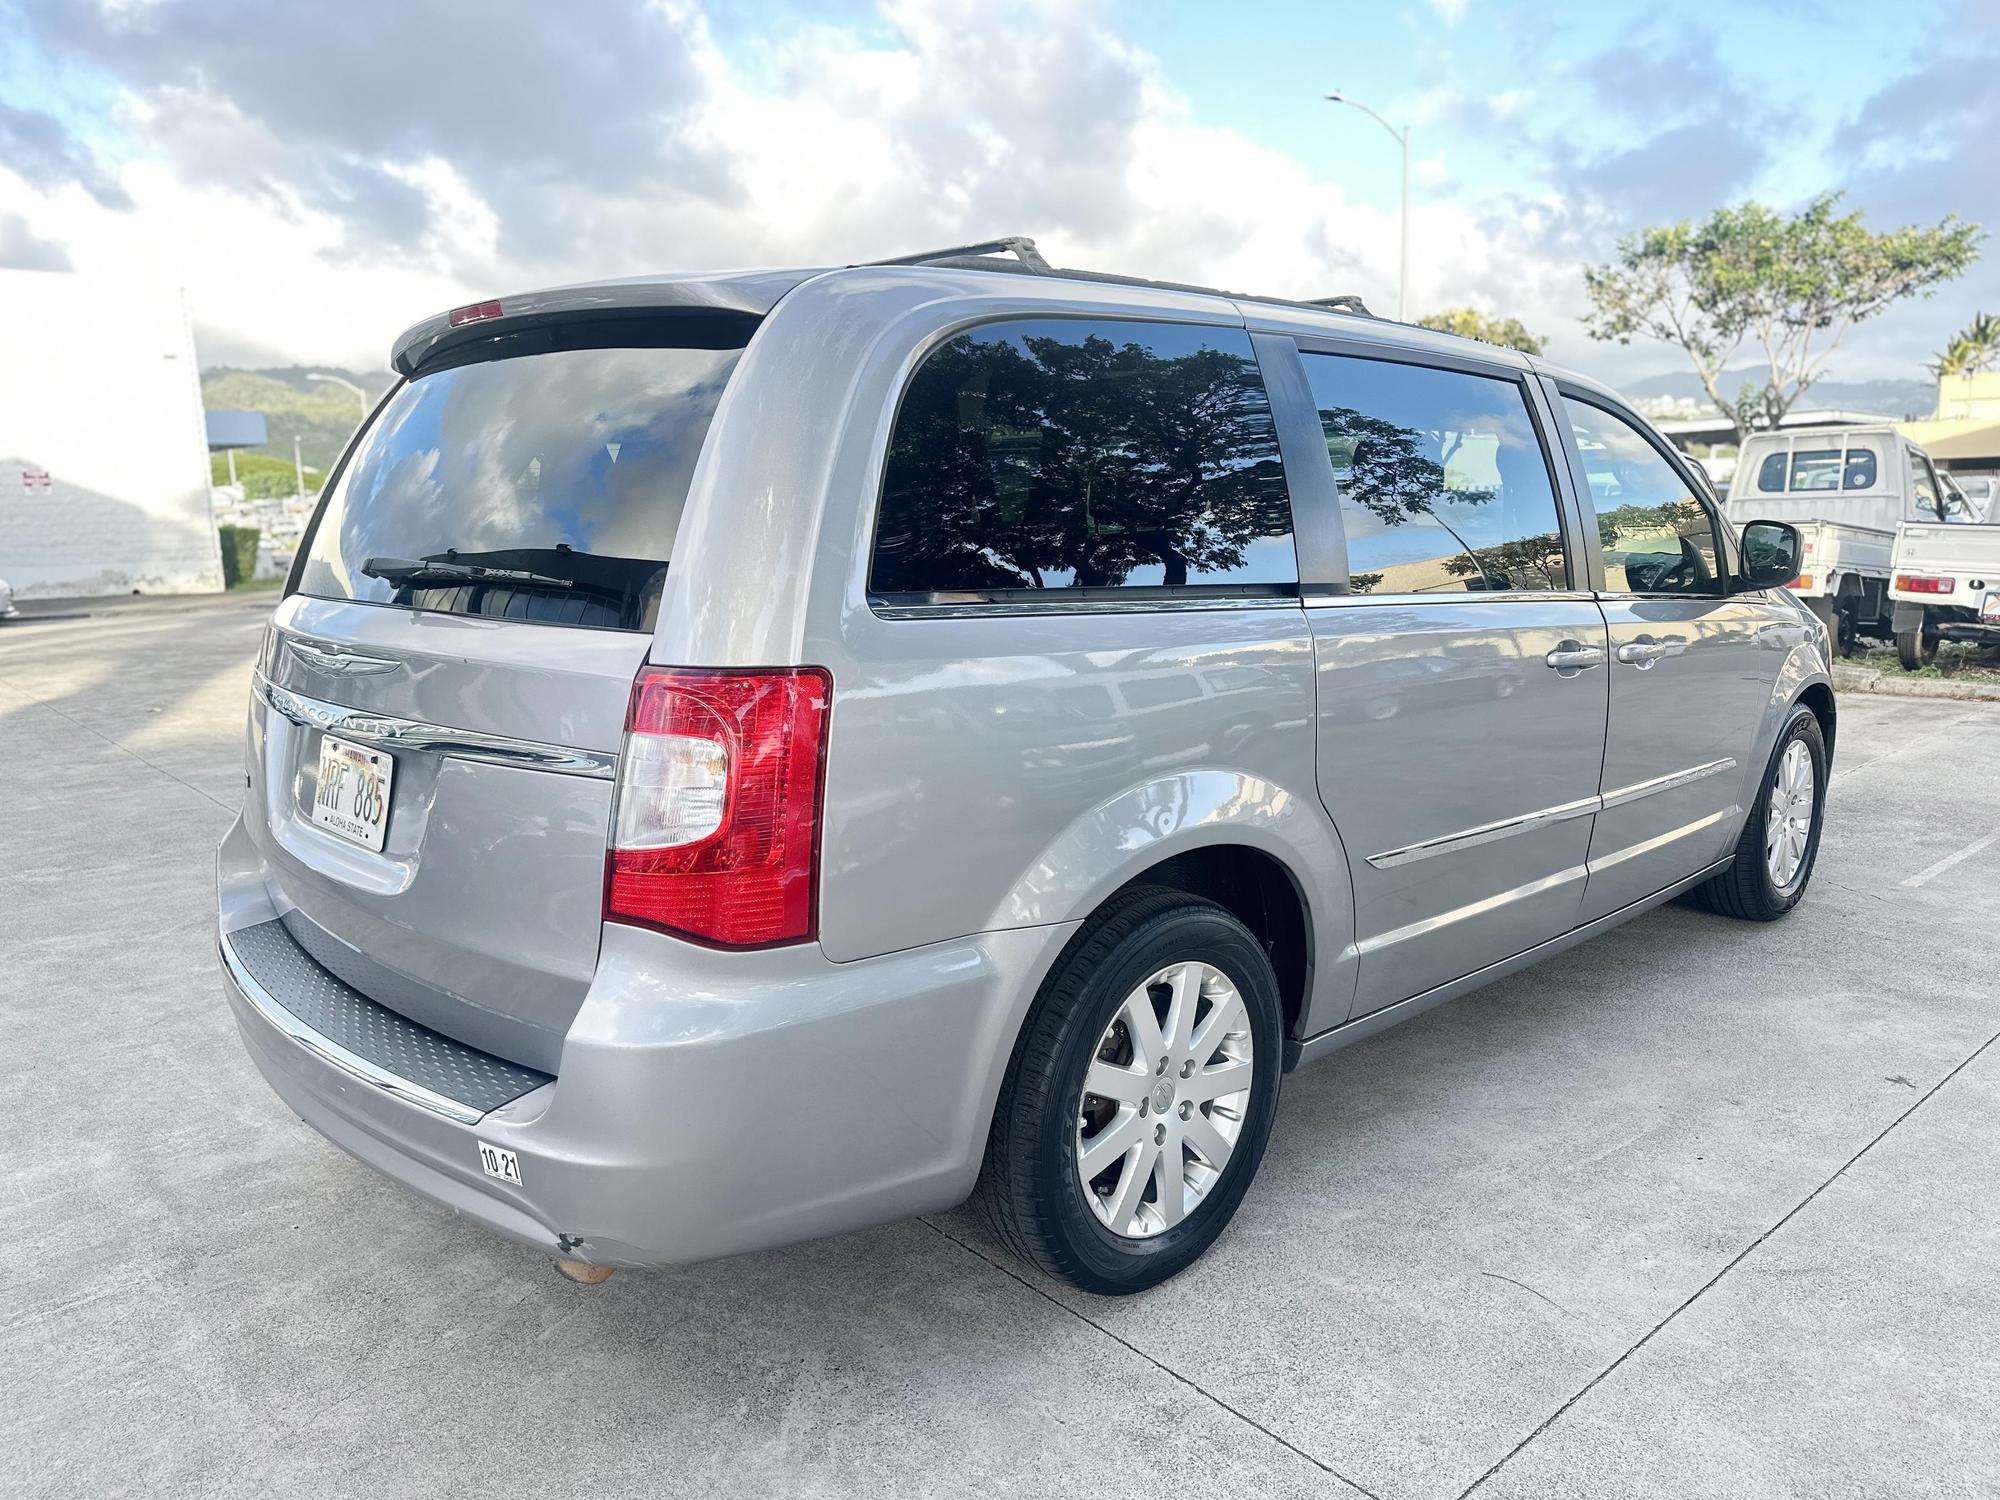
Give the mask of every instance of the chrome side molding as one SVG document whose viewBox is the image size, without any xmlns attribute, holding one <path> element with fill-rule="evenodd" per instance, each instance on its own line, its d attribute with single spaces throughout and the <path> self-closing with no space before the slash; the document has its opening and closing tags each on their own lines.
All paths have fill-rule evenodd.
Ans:
<svg viewBox="0 0 2000 1500">
<path fill-rule="evenodd" d="M 1594 796 L 1370 856 L 1367 861 L 1376 868 L 1390 868 L 1484 844 L 1596 812 L 1602 799 Z"/>
<path fill-rule="evenodd" d="M 295 723 L 357 742 L 389 748 L 428 750 L 451 758 L 607 780 L 616 777 L 617 755 L 455 728 L 411 719 L 369 713 L 317 699 L 283 688 L 259 674 L 253 683 L 256 694 L 269 708 Z"/>
<path fill-rule="evenodd" d="M 1733 757 L 1725 757 L 1717 760 L 1630 785 L 1604 794 L 1599 799 L 1604 810 L 1630 803 L 1646 796 L 1674 789 L 1711 776 L 1724 773 L 1737 767 L 1739 762 Z"/>
<path fill-rule="evenodd" d="M 1619 806 L 1731 770 L 1739 764 L 1735 757 L 1727 757 L 1604 793 L 1369 856 L 1368 863 L 1377 869 L 1387 869 L 1466 849 Z"/>
</svg>

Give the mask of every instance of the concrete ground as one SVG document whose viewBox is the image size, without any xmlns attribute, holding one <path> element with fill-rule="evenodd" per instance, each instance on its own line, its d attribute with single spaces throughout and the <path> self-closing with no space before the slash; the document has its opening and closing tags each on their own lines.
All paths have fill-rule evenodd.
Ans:
<svg viewBox="0 0 2000 1500">
<path fill-rule="evenodd" d="M 1845 698 L 1826 840 L 1811 896 L 1782 924 L 1753 928 L 1674 906 L 1287 1079 L 1271 1150 L 1234 1227 L 1200 1265 L 1155 1293 L 1118 1302 L 1077 1295 L 1012 1262 L 961 1212 L 754 1257 L 576 1287 L 520 1251 L 376 1178 L 294 1120 L 249 1065 L 222 999 L 211 940 L 211 852 L 238 804 L 245 679 L 269 599 L 0 629 L 0 1491 L 25 1494 L 1294 1495 L 1407 1497 L 1995 1495 L 2000 1469 L 2000 705 Z"/>
</svg>

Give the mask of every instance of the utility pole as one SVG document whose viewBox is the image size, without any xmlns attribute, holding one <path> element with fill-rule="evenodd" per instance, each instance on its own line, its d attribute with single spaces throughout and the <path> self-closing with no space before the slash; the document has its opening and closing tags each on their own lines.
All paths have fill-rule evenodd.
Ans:
<svg viewBox="0 0 2000 1500">
<path fill-rule="evenodd" d="M 300 435 L 294 434 L 294 451 L 297 500 L 302 504 L 305 498 L 301 442 Z"/>
<path fill-rule="evenodd" d="M 1409 275 L 1409 126 L 1399 130 L 1373 109 L 1337 90 L 1324 96 L 1329 101 L 1357 108 L 1381 125 L 1399 144 L 1401 152 L 1401 223 L 1397 314 L 1398 321 L 1408 321 L 1407 298 Z"/>
</svg>

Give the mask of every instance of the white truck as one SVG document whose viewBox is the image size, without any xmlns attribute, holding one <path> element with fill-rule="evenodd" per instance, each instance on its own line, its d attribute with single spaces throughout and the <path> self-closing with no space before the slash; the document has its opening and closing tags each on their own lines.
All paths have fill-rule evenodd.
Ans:
<svg viewBox="0 0 2000 1500">
<path fill-rule="evenodd" d="M 1904 668 L 1916 670 L 1933 662 L 1940 639 L 2000 646 L 2000 517 L 1994 521 L 1969 524 L 1938 521 L 1908 522 L 1899 528 L 1894 548 L 1891 590 L 1894 634 L 1899 658 Z"/>
<path fill-rule="evenodd" d="M 1889 425 L 1797 428 L 1754 434 L 1745 440 L 1732 478 L 1726 509 L 1735 525 L 1760 517 L 1788 521 L 1802 533 L 1802 574 L 1791 587 L 1826 625 L 1841 654 L 1850 654 L 1860 633 L 1887 639 L 1894 633 L 1894 608 L 1890 590 L 1898 528 L 1905 522 L 1944 522 L 1949 514 L 1945 491 L 1928 456 Z"/>
</svg>

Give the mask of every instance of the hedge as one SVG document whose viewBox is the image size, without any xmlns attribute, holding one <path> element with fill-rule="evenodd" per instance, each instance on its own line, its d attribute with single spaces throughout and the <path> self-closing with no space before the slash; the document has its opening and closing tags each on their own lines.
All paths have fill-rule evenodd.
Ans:
<svg viewBox="0 0 2000 1500">
<path fill-rule="evenodd" d="M 255 571 L 260 533 L 259 528 L 223 525 L 219 529 L 223 575 L 226 588 L 235 588 L 250 581 Z"/>
</svg>

